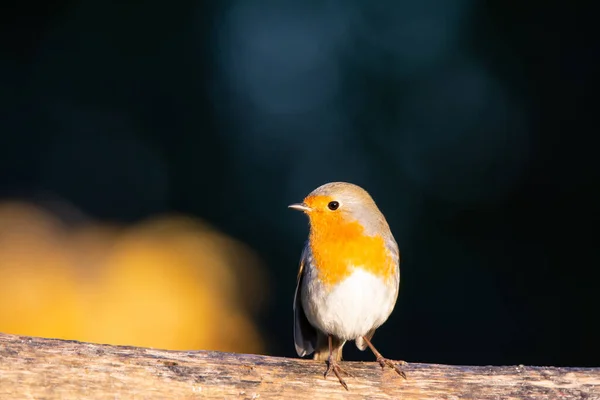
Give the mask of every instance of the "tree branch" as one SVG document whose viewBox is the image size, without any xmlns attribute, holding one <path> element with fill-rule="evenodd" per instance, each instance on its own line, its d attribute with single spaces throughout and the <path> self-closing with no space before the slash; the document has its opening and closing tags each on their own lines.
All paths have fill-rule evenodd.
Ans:
<svg viewBox="0 0 600 400">
<path fill-rule="evenodd" d="M 346 379 L 350 391 L 344 390 L 335 377 L 323 378 L 325 363 L 307 360 L 205 351 L 169 351 L 144 348 L 102 345 L 60 340 L 0 334 L 0 399 L 91 399 L 154 399 L 177 398 L 221 399 L 226 398 L 251 399 L 443 399 L 600 399 L 600 368 L 566 368 L 513 366 L 505 367 L 473 367 L 424 364 L 409 364 L 404 367 L 409 379 L 404 380 L 390 370 L 382 371 L 376 362 L 343 362 L 344 366 L 353 376 Z"/>
</svg>

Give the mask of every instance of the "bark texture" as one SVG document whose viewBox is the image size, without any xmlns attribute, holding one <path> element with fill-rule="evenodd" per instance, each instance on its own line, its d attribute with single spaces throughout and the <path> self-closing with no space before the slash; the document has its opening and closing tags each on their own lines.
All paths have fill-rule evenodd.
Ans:
<svg viewBox="0 0 600 400">
<path fill-rule="evenodd" d="M 410 363 L 404 367 L 408 379 L 404 380 L 390 369 L 382 370 L 376 362 L 343 362 L 343 367 L 354 376 L 346 377 L 350 391 L 345 390 L 333 375 L 323 379 L 324 363 L 307 360 L 207 351 L 170 351 L 144 348 L 104 345 L 61 340 L 0 334 L 0 399 L 206 399 L 405 399 L 577 399 L 600 400 L 600 368 L 567 368 L 512 366 L 454 366 Z"/>
</svg>

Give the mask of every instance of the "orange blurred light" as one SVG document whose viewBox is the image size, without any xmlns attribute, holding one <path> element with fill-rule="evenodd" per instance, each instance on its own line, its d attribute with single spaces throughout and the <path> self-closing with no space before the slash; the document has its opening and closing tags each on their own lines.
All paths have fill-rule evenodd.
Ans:
<svg viewBox="0 0 600 400">
<path fill-rule="evenodd" d="M 69 228 L 47 212 L 28 203 L 0 203 L 0 332 L 80 340 L 91 342 L 143 346 L 167 349 L 205 349 L 240 352 L 259 353 L 263 351 L 263 343 L 253 319 L 265 291 L 263 269 L 255 254 L 243 244 L 221 234 L 202 222 L 181 216 L 165 216 L 128 228 L 89 223 L 83 228 Z"/>
</svg>

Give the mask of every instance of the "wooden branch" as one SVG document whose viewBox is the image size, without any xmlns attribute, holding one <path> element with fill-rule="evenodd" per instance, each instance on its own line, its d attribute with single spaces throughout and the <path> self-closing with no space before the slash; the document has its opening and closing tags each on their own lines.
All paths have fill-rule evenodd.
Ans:
<svg viewBox="0 0 600 400">
<path fill-rule="evenodd" d="M 574 399 L 600 399 L 600 368 L 566 368 L 513 366 L 505 367 L 472 367 L 409 363 L 405 368 L 408 377 L 405 381 L 390 370 L 382 371 L 376 362 L 343 362 L 344 368 L 354 376 L 346 379 L 350 391 L 344 390 L 335 377 L 323 378 L 325 363 L 307 360 L 205 351 L 169 351 L 146 348 L 115 346 L 0 334 L 0 399 L 195 399 L 358 399 Z"/>
</svg>

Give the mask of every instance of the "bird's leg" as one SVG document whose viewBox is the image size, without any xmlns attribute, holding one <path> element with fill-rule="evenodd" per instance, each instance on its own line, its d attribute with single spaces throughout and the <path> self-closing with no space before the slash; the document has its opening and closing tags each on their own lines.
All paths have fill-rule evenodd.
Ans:
<svg viewBox="0 0 600 400">
<path fill-rule="evenodd" d="M 329 356 L 327 360 L 327 368 L 325 372 L 324 377 L 326 378 L 330 371 L 333 371 L 336 376 L 343 387 L 348 390 L 347 385 L 339 373 L 343 373 L 349 376 L 351 375 L 348 372 L 341 368 L 337 361 L 333 355 L 332 335 L 328 335 L 329 352 Z"/>
<path fill-rule="evenodd" d="M 368 346 L 376 357 L 377 362 L 381 365 L 382 369 L 386 366 L 390 367 L 406 380 L 406 374 L 395 364 L 390 360 L 383 357 L 377 350 L 370 341 L 367 337 L 363 336 L 363 339 Z M 398 362 L 402 365 L 407 364 L 403 360 Z"/>
</svg>

